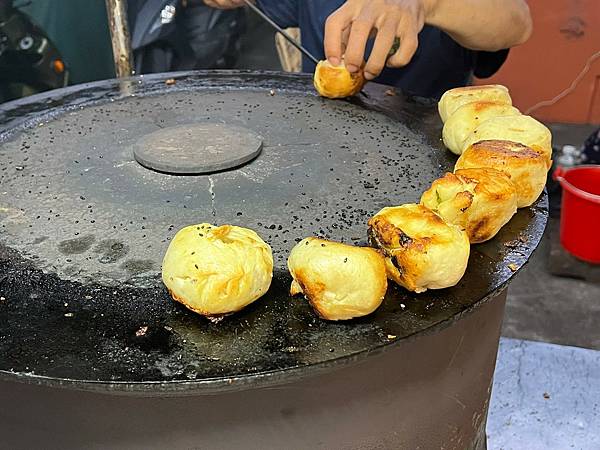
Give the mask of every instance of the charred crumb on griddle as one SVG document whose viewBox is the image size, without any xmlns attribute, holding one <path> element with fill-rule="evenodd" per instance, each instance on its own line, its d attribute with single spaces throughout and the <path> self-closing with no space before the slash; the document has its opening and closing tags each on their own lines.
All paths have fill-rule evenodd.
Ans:
<svg viewBox="0 0 600 450">
<path fill-rule="evenodd" d="M 520 244 L 520 240 L 513 240 L 503 243 L 504 246 L 508 248 L 515 248 L 519 246 Z"/>
</svg>

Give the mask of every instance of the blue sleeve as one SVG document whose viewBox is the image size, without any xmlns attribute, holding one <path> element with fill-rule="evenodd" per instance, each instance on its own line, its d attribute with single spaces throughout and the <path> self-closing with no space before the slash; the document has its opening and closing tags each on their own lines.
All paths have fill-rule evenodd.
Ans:
<svg viewBox="0 0 600 450">
<path fill-rule="evenodd" d="M 261 9 L 264 12 L 275 22 L 282 28 L 295 27 L 299 27 L 299 0 L 257 0 L 257 4 Z"/>
</svg>

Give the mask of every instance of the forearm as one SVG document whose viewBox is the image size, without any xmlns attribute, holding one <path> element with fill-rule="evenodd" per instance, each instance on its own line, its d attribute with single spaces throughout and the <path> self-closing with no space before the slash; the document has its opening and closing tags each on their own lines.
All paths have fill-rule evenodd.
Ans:
<svg viewBox="0 0 600 450">
<path fill-rule="evenodd" d="M 425 7 L 425 22 L 444 31 L 460 44 L 465 47 L 474 50 L 494 51 L 518 45 L 524 42 L 529 38 L 532 29 L 530 13 L 525 0 L 423 0 Z"/>
</svg>

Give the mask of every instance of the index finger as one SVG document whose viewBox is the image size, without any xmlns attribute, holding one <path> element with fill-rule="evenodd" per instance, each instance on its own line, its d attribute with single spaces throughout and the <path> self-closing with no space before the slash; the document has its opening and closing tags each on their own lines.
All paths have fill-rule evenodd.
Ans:
<svg viewBox="0 0 600 450">
<path fill-rule="evenodd" d="M 388 55 L 396 37 L 396 28 L 393 23 L 386 23 L 378 30 L 373 48 L 364 69 L 365 78 L 369 80 L 378 76 L 385 66 Z"/>
<path fill-rule="evenodd" d="M 325 24 L 324 45 L 325 56 L 330 63 L 336 66 L 341 63 L 343 53 L 342 44 L 344 30 L 350 26 L 352 18 L 348 9 L 342 6 L 328 17 Z"/>
</svg>

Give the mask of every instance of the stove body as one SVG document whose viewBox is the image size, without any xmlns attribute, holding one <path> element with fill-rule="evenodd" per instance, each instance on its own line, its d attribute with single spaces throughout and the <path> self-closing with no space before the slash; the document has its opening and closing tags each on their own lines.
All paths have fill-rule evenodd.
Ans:
<svg viewBox="0 0 600 450">
<path fill-rule="evenodd" d="M 545 194 L 533 207 L 521 210 L 493 241 L 473 247 L 467 274 L 456 287 L 417 295 L 391 285 L 381 308 L 371 316 L 339 324 L 318 320 L 305 300 L 289 298 L 285 258 L 298 239 L 314 235 L 363 246 L 366 242 L 366 220 L 384 206 L 418 201 L 421 192 L 452 166 L 455 158 L 440 145 L 441 125 L 432 102 L 395 95 L 376 85 L 367 90 L 369 97 L 338 103 L 315 97 L 308 77 L 277 74 L 196 72 L 182 74 L 157 76 L 107 81 L 58 91 L 0 106 L 0 313 L 0 391 L 12 403 L 30 396 L 37 398 L 34 406 L 14 406 L 10 438 L 18 445 L 20 416 L 44 417 L 61 436 L 61 448 L 81 446 L 81 434 L 101 446 L 122 446 L 130 423 L 146 446 L 161 446 L 210 448 L 485 448 L 485 423 L 507 284 L 538 245 L 545 225 L 547 205 Z M 230 223 L 253 228 L 273 246 L 275 261 L 274 283 L 265 297 L 215 326 L 171 301 L 160 283 L 160 260 L 174 232 L 183 226 L 199 222 Z M 164 129 L 168 135 L 198 124 L 242 127 L 261 137 L 261 151 L 227 171 L 195 176 L 175 176 L 147 169 L 135 161 L 134 150 Z M 81 415 L 86 404 L 94 404 L 98 420 L 82 426 Z M 49 404 L 62 405 L 64 422 L 50 418 Z M 51 387 L 127 395 L 117 397 L 55 389 Z M 132 396 L 187 397 L 170 399 L 136 398 Z M 42 437 L 44 427 L 27 438 Z M 27 385 L 10 387 L 16 380 Z"/>
</svg>

